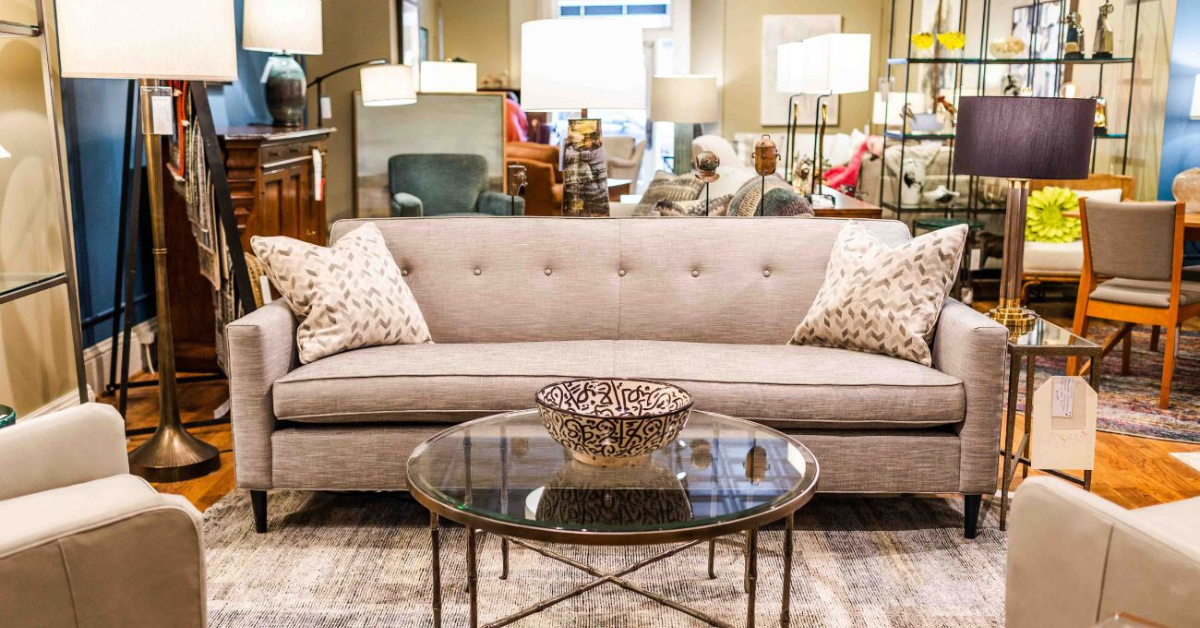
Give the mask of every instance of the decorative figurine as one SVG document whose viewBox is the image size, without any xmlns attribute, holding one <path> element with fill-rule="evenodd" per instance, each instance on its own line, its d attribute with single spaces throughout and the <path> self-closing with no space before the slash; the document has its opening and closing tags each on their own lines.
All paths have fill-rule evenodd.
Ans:
<svg viewBox="0 0 1200 628">
<path fill-rule="evenodd" d="M 717 172 L 720 162 L 719 158 L 712 151 L 701 151 L 694 156 L 693 161 L 693 165 L 696 171 L 695 176 L 705 184 L 705 204 L 704 215 L 708 217 L 710 200 L 709 189 L 709 184 L 718 180 L 720 176 Z"/>
<path fill-rule="evenodd" d="M 1099 7 L 1092 59 L 1110 59 L 1113 57 L 1114 45 L 1114 36 L 1113 31 L 1109 23 L 1109 16 L 1115 11 L 1115 7 L 1111 4 L 1111 0 L 1106 0 L 1105 4 Z"/>
<path fill-rule="evenodd" d="M 1107 127 L 1106 98 L 1098 96 L 1094 98 L 1095 102 L 1095 113 L 1094 134 L 1098 136 L 1104 136 L 1108 134 Z"/>
<path fill-rule="evenodd" d="M 1063 18 L 1062 22 L 1066 27 L 1066 32 L 1063 59 L 1080 59 L 1084 58 L 1083 50 L 1085 49 L 1085 34 L 1080 15 L 1078 11 L 1071 11 Z"/>
<path fill-rule="evenodd" d="M 515 206 L 515 201 L 518 196 L 523 198 L 525 194 L 527 186 L 527 167 L 521 164 L 509 164 L 507 170 L 507 186 L 510 196 L 510 215 L 516 215 Z"/>
<path fill-rule="evenodd" d="M 754 167 L 756 172 L 761 178 L 761 189 L 760 202 L 757 215 L 762 215 L 765 201 L 765 177 L 774 174 L 777 168 L 778 156 L 777 146 L 768 134 L 763 134 L 755 144 L 754 153 Z"/>
<path fill-rule="evenodd" d="M 751 483 L 756 485 L 760 483 L 765 479 L 767 472 L 770 468 L 766 449 L 756 444 L 748 451 L 744 463 L 745 476 Z"/>
</svg>

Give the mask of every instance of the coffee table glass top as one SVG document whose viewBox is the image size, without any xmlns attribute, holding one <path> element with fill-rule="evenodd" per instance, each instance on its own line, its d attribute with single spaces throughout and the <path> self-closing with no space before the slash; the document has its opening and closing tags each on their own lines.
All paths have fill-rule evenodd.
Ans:
<svg viewBox="0 0 1200 628">
<path fill-rule="evenodd" d="M 793 509 L 814 492 L 819 472 L 815 458 L 807 448 L 781 432 L 739 419 L 694 410 L 678 438 L 639 465 L 620 468 L 593 467 L 577 461 L 547 434 L 536 409 L 477 420 L 448 429 L 416 448 L 408 462 L 408 487 L 443 506 L 482 519 L 543 529 L 577 532 L 645 533 L 726 524 L 787 506 Z"/>
</svg>

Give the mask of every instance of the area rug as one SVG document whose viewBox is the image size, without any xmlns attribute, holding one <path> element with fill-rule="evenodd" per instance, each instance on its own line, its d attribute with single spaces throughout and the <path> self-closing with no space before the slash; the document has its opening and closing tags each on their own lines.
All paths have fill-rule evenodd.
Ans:
<svg viewBox="0 0 1200 628">
<path fill-rule="evenodd" d="M 1161 383 L 1165 332 L 1160 339 L 1159 352 L 1150 352 L 1150 327 L 1136 327 L 1133 332 L 1130 375 L 1120 375 L 1121 354 L 1119 345 L 1104 359 L 1099 399 L 1097 426 L 1102 431 L 1183 442 L 1200 443 L 1200 332 L 1186 331 L 1182 333 L 1174 373 L 1170 407 L 1164 411 L 1158 407 L 1159 390 Z M 1043 358 L 1038 361 L 1038 385 L 1053 375 L 1065 374 L 1066 358 Z M 1114 326 L 1093 324 L 1088 338 L 1099 344 L 1117 330 Z"/>
<path fill-rule="evenodd" d="M 405 494 L 338 494 L 283 492 L 270 495 L 271 527 L 267 534 L 254 534 L 247 492 L 236 490 L 205 512 L 210 627 L 217 628 L 427 628 L 431 626 L 428 514 Z M 990 514 L 973 541 L 962 538 L 961 500 L 933 498 L 876 498 L 820 495 L 799 513 L 797 524 L 792 602 L 792 627 L 918 627 L 927 628 L 1002 627 L 1007 542 Z M 633 574 L 629 580 L 739 626 L 746 624 L 739 537 L 725 537 L 718 545 L 716 580 L 706 579 L 706 550 L 703 544 Z M 512 548 L 510 579 L 499 581 L 499 540 L 486 534 L 479 553 L 480 625 L 588 581 L 583 573 L 522 548 Z M 609 584 L 518 622 L 513 626 L 608 628 L 689 627 L 703 625 L 694 619 Z M 446 524 L 442 530 L 443 627 L 467 627 L 465 536 L 461 527 Z M 756 626 L 779 626 L 783 528 L 775 525 L 760 536 L 760 570 Z M 609 572 L 655 554 L 660 548 L 564 548 L 558 550 Z"/>
</svg>

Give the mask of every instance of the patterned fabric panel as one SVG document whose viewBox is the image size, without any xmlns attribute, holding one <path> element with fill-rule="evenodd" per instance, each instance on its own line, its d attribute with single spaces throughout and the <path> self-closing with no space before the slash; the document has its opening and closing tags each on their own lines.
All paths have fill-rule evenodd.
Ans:
<svg viewBox="0 0 1200 628">
<path fill-rule="evenodd" d="M 678 202 L 667 200 L 659 201 L 651 215 L 666 216 L 705 216 L 705 198 L 700 198 L 693 201 L 682 201 Z M 723 216 L 727 214 L 733 195 L 729 194 L 708 200 L 708 216 Z"/>
<path fill-rule="evenodd" d="M 843 228 L 834 247 L 827 269 L 825 280 L 814 302 L 791 340 L 792 344 L 826 346 L 890 355 L 929 366 L 931 362 L 929 343 L 945 298 L 956 277 L 968 227 L 960 225 L 929 233 L 893 248 L 854 221 Z"/>
<path fill-rule="evenodd" d="M 252 247 L 277 289 L 282 293 L 301 322 L 296 330 L 300 361 L 306 364 L 327 356 L 352 349 L 382 345 L 431 343 L 432 339 L 419 307 L 390 253 L 378 228 L 372 223 L 367 223 L 338 240 L 330 249 L 286 237 L 253 237 Z"/>
<path fill-rule="evenodd" d="M 650 215 L 658 202 L 662 200 L 679 201 L 697 200 L 703 191 L 703 182 L 691 174 L 687 174 L 676 176 L 665 172 L 659 171 L 650 183 L 635 210 L 633 215 L 644 216 Z"/>
<path fill-rule="evenodd" d="M 761 177 L 755 177 L 746 181 L 734 195 L 728 211 L 728 215 L 742 217 L 754 216 L 758 210 L 763 197 L 764 184 L 768 194 L 772 191 L 778 189 L 791 189 L 788 183 L 782 178 L 777 175 L 772 175 L 765 178 L 765 182 Z"/>
</svg>

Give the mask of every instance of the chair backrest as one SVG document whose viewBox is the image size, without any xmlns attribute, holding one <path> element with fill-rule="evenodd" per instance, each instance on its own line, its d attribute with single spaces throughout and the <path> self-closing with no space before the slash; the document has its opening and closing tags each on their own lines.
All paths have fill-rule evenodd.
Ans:
<svg viewBox="0 0 1200 628">
<path fill-rule="evenodd" d="M 1132 175 L 1122 175 L 1103 173 L 1092 173 L 1086 180 L 1050 180 L 1036 179 L 1031 182 L 1031 190 L 1037 190 L 1047 187 L 1055 187 L 1066 188 L 1079 191 L 1121 189 L 1121 200 L 1132 199 L 1134 195 L 1135 179 Z"/>
<path fill-rule="evenodd" d="M 1129 279 L 1159 281 L 1170 281 L 1175 271 L 1176 248 L 1182 246 L 1181 233 L 1176 233 L 1184 207 L 1173 202 L 1115 203 L 1081 199 L 1081 208 L 1084 230 L 1083 235 L 1085 258 L 1090 261 L 1092 274 Z"/>
<path fill-rule="evenodd" d="M 487 189 L 487 162 L 484 156 L 473 154 L 402 154 L 391 157 L 388 162 L 390 195 L 402 192 L 414 195 L 423 202 L 425 216 L 475 212 L 478 196 Z"/>
<path fill-rule="evenodd" d="M 607 158 L 613 158 L 630 159 L 633 155 L 635 147 L 635 138 L 624 136 L 613 136 L 603 138 L 605 153 Z"/>
</svg>

